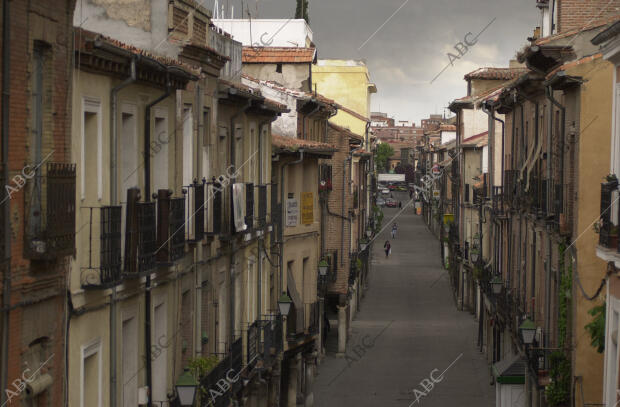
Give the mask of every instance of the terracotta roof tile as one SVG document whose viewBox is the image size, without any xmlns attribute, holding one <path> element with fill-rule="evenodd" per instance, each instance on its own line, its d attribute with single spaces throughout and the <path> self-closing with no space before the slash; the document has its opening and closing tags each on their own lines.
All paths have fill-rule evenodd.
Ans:
<svg viewBox="0 0 620 407">
<path fill-rule="evenodd" d="M 595 21 L 591 22 L 584 26 L 580 28 L 573 29 L 562 33 L 551 36 L 543 37 L 538 39 L 533 43 L 536 45 L 541 45 L 549 43 L 559 39 L 570 37 L 577 35 L 584 31 L 600 27 L 616 21 L 620 20 L 620 15 L 616 15 L 608 17 Z"/>
<path fill-rule="evenodd" d="M 99 40 L 118 48 L 123 49 L 136 55 L 141 55 L 152 59 L 164 65 L 171 66 L 175 66 L 182 69 L 191 74 L 198 75 L 201 73 L 201 68 L 180 61 L 176 59 L 154 54 L 129 44 L 126 44 L 118 40 L 78 27 L 74 27 L 75 35 L 78 39 L 78 43 L 77 50 L 84 49 L 86 41 L 92 41 Z"/>
<path fill-rule="evenodd" d="M 464 76 L 465 80 L 477 79 L 498 80 L 509 80 L 528 72 L 528 68 L 503 68 L 483 67 L 469 73 Z"/>
<path fill-rule="evenodd" d="M 313 63 L 316 59 L 316 48 L 288 47 L 254 47 L 244 46 L 242 52 L 242 63 Z"/>
<path fill-rule="evenodd" d="M 280 150 L 294 152 L 298 151 L 300 149 L 310 152 L 327 153 L 332 153 L 336 151 L 336 149 L 333 145 L 316 141 L 287 137 L 275 134 L 272 134 L 272 145 L 276 148 Z"/>
</svg>

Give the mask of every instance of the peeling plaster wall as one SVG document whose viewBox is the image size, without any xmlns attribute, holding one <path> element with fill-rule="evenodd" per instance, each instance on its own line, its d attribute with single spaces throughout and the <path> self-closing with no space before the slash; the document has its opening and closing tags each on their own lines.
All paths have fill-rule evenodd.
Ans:
<svg viewBox="0 0 620 407">
<path fill-rule="evenodd" d="M 259 88 L 264 96 L 269 99 L 273 100 L 286 105 L 290 110 L 290 112 L 281 114 L 272 124 L 272 132 L 277 135 L 295 138 L 297 138 L 297 124 L 298 120 L 297 105 L 297 98 L 294 96 L 266 86 L 258 84 L 256 82 L 243 78 L 242 83 L 255 89 Z"/>
<path fill-rule="evenodd" d="M 73 22 L 74 26 L 99 33 L 125 43 L 130 44 L 154 54 L 176 58 L 180 51 L 179 47 L 166 41 L 168 34 L 168 0 L 77 0 Z"/>
</svg>

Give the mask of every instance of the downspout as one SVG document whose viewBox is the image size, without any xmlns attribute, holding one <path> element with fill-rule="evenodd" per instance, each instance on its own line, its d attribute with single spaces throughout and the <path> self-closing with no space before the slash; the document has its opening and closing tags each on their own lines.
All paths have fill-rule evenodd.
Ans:
<svg viewBox="0 0 620 407">
<path fill-rule="evenodd" d="M 4 256 L 3 261 L 5 269 L 4 270 L 2 305 L 3 314 L 2 319 L 2 348 L 0 352 L 0 358 L 2 365 L 0 375 L 0 389 L 6 389 L 8 386 L 8 354 L 10 305 L 11 277 L 10 202 L 7 195 L 3 200 L 3 222 L 4 234 L 2 237 L 4 245 Z M 9 124 L 8 120 L 10 113 L 10 41 L 9 0 L 3 0 L 3 8 L 2 12 L 3 16 L 2 53 L 3 58 L 2 67 L 2 158 L 2 173 L 6 180 L 8 173 Z M 2 390 L 0 398 L 3 404 L 7 402 L 6 397 L 6 392 Z"/>
<path fill-rule="evenodd" d="M 274 121 L 270 119 L 259 123 L 258 128 L 258 168 L 259 166 L 258 175 L 258 184 L 262 185 L 263 180 L 262 176 L 263 154 L 262 148 L 263 138 L 262 140 L 263 128 Z M 258 277 L 257 281 L 258 289 L 258 293 L 257 297 L 258 307 L 257 306 L 259 320 L 261 316 L 262 296 L 262 260 L 261 262 L 262 248 L 261 239 L 258 239 L 257 244 L 258 248 L 258 259 L 257 257 L 258 264 L 257 271 Z"/>
<path fill-rule="evenodd" d="M 553 104 L 561 111 L 561 126 L 559 138 L 560 138 L 560 185 L 563 186 L 564 174 L 564 143 L 565 121 L 566 108 L 553 97 L 553 90 L 551 86 L 546 86 L 546 94 L 547 98 L 552 104 L 549 109 L 550 115 L 549 114 L 548 151 L 547 158 L 548 164 L 547 168 L 548 178 L 547 186 L 548 192 L 548 205 L 551 205 L 551 197 L 554 193 L 551 189 L 551 183 L 552 174 L 551 167 L 552 163 L 551 148 L 551 135 L 553 128 Z M 551 246 L 551 234 L 548 227 L 548 243 L 546 248 L 547 252 L 547 258 L 545 282 L 545 292 L 546 298 L 550 298 L 551 286 L 551 259 L 552 255 Z M 545 301 L 545 326 L 544 347 L 548 346 L 550 331 L 550 323 L 551 305 L 549 301 Z M 559 217 L 560 214 L 554 214 Z"/>
<path fill-rule="evenodd" d="M 139 56 L 135 56 L 131 58 L 130 73 L 130 77 L 126 78 L 123 82 L 116 86 L 111 91 L 111 129 L 110 152 L 111 170 L 110 174 L 111 180 L 110 185 L 111 191 L 111 205 L 117 205 L 118 201 L 118 159 L 117 155 L 118 149 L 118 130 L 117 125 L 118 93 L 122 89 L 128 86 L 136 81 L 136 62 Z M 116 305 L 117 297 L 116 286 L 112 287 L 110 303 L 110 403 L 111 407 L 116 406 L 116 386 L 117 359 L 116 354 Z"/>
<path fill-rule="evenodd" d="M 229 333 L 230 341 L 230 346 L 232 346 L 234 339 L 234 289 L 234 273 L 235 275 L 234 259 L 236 248 L 235 240 L 231 239 L 230 262 L 230 269 L 229 302 L 229 321 L 230 329 Z M 235 142 L 236 144 L 235 125 L 235 121 L 239 116 L 243 114 L 251 107 L 252 101 L 250 98 L 246 104 L 230 117 L 230 150 L 231 154 L 230 159 L 231 167 L 234 169 L 232 183 L 236 183 L 237 175 L 237 170 L 235 161 L 236 155 Z M 231 236 L 234 232 L 234 204 L 231 192 L 230 207 L 230 228 Z"/>
<path fill-rule="evenodd" d="M 298 164 L 302 162 L 304 157 L 304 149 L 299 149 L 299 159 L 295 161 L 285 163 L 281 166 L 280 183 L 281 183 L 280 190 L 280 200 L 282 208 L 283 213 L 285 209 L 284 200 L 285 195 L 284 192 L 284 180 L 285 170 L 287 166 Z M 284 225 L 282 221 L 279 228 L 280 252 L 279 256 L 280 272 L 280 294 L 284 291 L 283 282 L 284 268 L 283 270 L 284 262 Z M 284 219 L 284 215 L 282 214 L 281 218 Z"/>
<path fill-rule="evenodd" d="M 149 388 L 150 394 L 153 394 L 152 383 L 152 376 L 151 333 L 151 280 L 150 273 L 147 273 L 145 284 L 145 339 L 146 353 L 145 358 L 146 384 Z M 151 127 L 151 108 L 168 97 L 172 92 L 169 79 L 167 77 L 167 82 L 166 91 L 158 98 L 146 105 L 145 110 L 145 118 L 144 127 L 145 125 L 144 148 L 146 152 L 150 145 Z M 145 201 L 149 202 L 151 198 L 150 154 L 144 154 L 145 192 Z M 152 398 L 148 397 L 147 407 L 152 407 Z"/>
</svg>

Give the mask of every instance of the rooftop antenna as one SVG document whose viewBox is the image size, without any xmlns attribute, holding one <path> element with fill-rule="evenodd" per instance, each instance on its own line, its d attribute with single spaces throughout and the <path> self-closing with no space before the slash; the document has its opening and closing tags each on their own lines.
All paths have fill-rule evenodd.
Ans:
<svg viewBox="0 0 620 407">
<path fill-rule="evenodd" d="M 214 14 L 214 18 L 217 19 L 219 18 L 219 10 L 218 0 L 214 0 L 214 8 L 213 6 Z"/>
<path fill-rule="evenodd" d="M 231 8 L 231 14 L 230 18 L 233 19 L 234 19 L 234 5 L 232 5 Z"/>
</svg>

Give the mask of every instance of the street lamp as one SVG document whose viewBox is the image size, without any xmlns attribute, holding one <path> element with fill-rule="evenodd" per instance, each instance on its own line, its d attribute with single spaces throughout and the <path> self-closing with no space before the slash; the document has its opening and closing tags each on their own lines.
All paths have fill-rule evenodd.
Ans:
<svg viewBox="0 0 620 407">
<path fill-rule="evenodd" d="M 368 243 L 365 239 L 363 239 L 359 241 L 360 246 L 360 250 L 361 252 L 365 251 L 368 245 Z"/>
<path fill-rule="evenodd" d="M 190 407 L 194 405 L 195 396 L 198 384 L 194 377 L 190 372 L 188 368 L 185 368 L 183 374 L 179 378 L 175 386 L 179 400 L 181 406 L 186 407 Z"/>
<path fill-rule="evenodd" d="M 321 277 L 325 277 L 327 273 L 329 265 L 327 261 L 324 259 L 320 261 L 318 265 L 319 273 Z"/>
<path fill-rule="evenodd" d="M 492 289 L 493 294 L 498 295 L 500 294 L 503 286 L 503 281 L 500 276 L 495 276 L 490 282 Z"/>
<path fill-rule="evenodd" d="M 372 231 L 369 227 L 366 231 L 366 236 L 370 239 L 372 235 Z"/>
<path fill-rule="evenodd" d="M 473 245 L 471 252 L 470 251 L 470 256 L 472 263 L 476 264 L 478 262 L 479 258 L 479 251 L 478 247 L 474 246 Z"/>
<path fill-rule="evenodd" d="M 285 293 L 284 291 L 278 301 L 278 305 L 280 312 L 281 315 L 286 317 L 289 313 L 291 306 L 292 301 L 290 297 Z"/>
<path fill-rule="evenodd" d="M 524 344 L 529 345 L 533 343 L 536 332 L 536 327 L 534 323 L 528 318 L 519 326 L 519 330 L 521 333 Z"/>
</svg>

